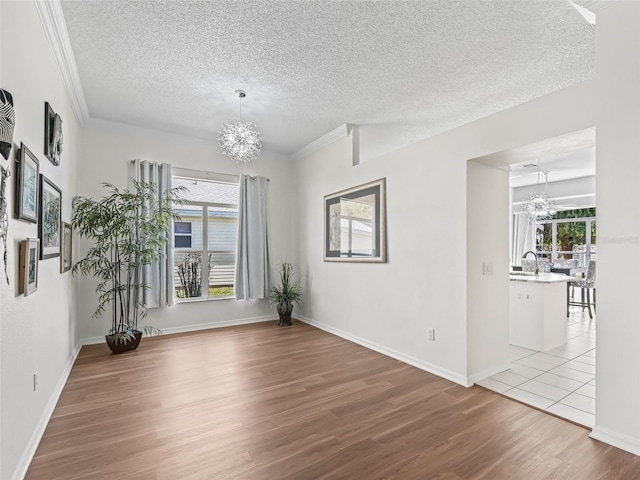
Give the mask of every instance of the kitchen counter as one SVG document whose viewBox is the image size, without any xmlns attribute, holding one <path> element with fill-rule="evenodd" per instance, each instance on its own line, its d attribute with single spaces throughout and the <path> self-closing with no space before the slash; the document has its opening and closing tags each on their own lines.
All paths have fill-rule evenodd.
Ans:
<svg viewBox="0 0 640 480">
<path fill-rule="evenodd" d="M 515 274 L 511 273 L 509 277 L 511 281 L 523 282 L 542 283 L 559 283 L 575 281 L 576 277 L 555 273 L 541 273 L 537 275 L 531 275 Z"/>
<path fill-rule="evenodd" d="M 510 343 L 525 348 L 541 351 L 546 351 L 565 344 L 567 332 L 566 301 L 567 283 L 577 279 L 568 275 L 553 273 L 542 273 L 537 275 L 510 275 L 510 304 L 509 308 L 510 336 Z"/>
</svg>

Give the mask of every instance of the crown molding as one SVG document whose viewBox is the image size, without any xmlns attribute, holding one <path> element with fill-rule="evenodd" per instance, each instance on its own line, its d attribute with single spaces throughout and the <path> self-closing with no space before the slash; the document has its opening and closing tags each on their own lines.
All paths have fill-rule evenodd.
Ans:
<svg viewBox="0 0 640 480">
<path fill-rule="evenodd" d="M 572 4 L 573 3 L 577 4 L 595 13 L 601 10 L 610 6 L 619 0 L 572 0 Z"/>
<path fill-rule="evenodd" d="M 293 160 L 300 160 L 320 150 L 326 146 L 339 140 L 347 137 L 351 131 L 351 124 L 343 124 L 338 127 L 303 147 L 291 155 Z"/>
<path fill-rule="evenodd" d="M 54 58 L 59 69 L 68 94 L 75 117 L 80 125 L 84 126 L 89 117 L 89 112 L 76 63 L 65 22 L 60 0 L 34 0 L 35 5 L 53 54 Z"/>
</svg>

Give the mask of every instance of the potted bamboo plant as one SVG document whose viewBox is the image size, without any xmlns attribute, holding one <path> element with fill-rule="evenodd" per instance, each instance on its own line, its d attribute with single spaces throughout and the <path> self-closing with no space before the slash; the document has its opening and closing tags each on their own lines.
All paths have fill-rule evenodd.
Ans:
<svg viewBox="0 0 640 480">
<path fill-rule="evenodd" d="M 279 315 L 279 321 L 278 326 L 292 326 L 291 316 L 294 303 L 300 305 L 303 295 L 301 291 L 297 277 L 294 270 L 293 264 L 286 261 L 280 264 L 280 269 L 279 273 L 280 279 L 280 283 L 271 289 L 269 297 L 271 304 L 275 306 Z"/>
<path fill-rule="evenodd" d="M 73 272 L 96 277 L 99 281 L 96 289 L 98 304 L 93 316 L 100 317 L 108 305 L 112 306 L 111 327 L 106 336 L 107 343 L 114 353 L 136 349 L 143 334 L 138 328 L 138 321 L 146 315 L 146 308 L 141 299 L 141 290 L 149 287 L 142 279 L 142 271 L 144 267 L 158 261 L 163 257 L 173 213 L 173 205 L 179 202 L 179 189 L 170 190 L 161 200 L 157 198 L 154 185 L 143 182 L 133 181 L 133 188 L 121 190 L 111 184 L 103 183 L 103 187 L 108 190 L 106 195 L 99 199 L 75 197 L 73 201 L 73 226 L 80 235 L 93 243 L 85 256 L 74 265 Z M 146 325 L 143 332 L 148 335 L 161 334 L 160 330 Z"/>
</svg>

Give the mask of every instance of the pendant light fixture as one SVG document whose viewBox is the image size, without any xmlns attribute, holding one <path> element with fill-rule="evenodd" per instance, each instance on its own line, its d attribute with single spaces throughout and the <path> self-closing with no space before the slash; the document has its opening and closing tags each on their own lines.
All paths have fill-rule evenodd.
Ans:
<svg viewBox="0 0 640 480">
<path fill-rule="evenodd" d="M 257 158 L 261 150 L 262 144 L 262 136 L 255 125 L 250 122 L 242 120 L 242 99 L 246 97 L 246 92 L 241 90 L 234 91 L 240 100 L 240 118 L 236 121 L 224 123 L 222 130 L 219 133 L 218 142 L 223 153 L 236 163 L 245 164 Z"/>
<path fill-rule="evenodd" d="M 555 204 L 547 192 L 548 172 L 544 172 L 545 176 L 545 191 L 540 191 L 540 181 L 539 174 L 540 176 L 539 161 L 537 162 L 537 173 L 538 191 L 530 195 L 527 199 L 525 205 L 525 210 L 527 214 L 539 221 L 551 219 L 556 212 Z"/>
</svg>

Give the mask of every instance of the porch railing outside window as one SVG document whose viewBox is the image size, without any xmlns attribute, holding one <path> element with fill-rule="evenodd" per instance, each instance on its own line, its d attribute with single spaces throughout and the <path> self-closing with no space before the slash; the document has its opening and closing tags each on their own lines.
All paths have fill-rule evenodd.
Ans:
<svg viewBox="0 0 640 480">
<path fill-rule="evenodd" d="M 590 260 L 596 260 L 597 251 L 596 244 L 596 217 L 584 217 L 582 218 L 575 218 L 557 219 L 539 222 L 537 224 L 536 246 L 539 257 L 544 258 L 555 264 L 573 260 L 577 263 L 576 268 L 585 269 Z"/>
</svg>

